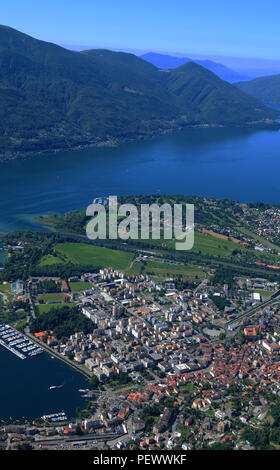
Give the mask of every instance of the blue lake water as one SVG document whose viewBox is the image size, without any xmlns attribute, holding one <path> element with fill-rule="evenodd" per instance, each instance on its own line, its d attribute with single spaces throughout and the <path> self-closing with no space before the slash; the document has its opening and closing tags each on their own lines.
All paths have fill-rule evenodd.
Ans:
<svg viewBox="0 0 280 470">
<path fill-rule="evenodd" d="M 88 388 L 88 382 L 83 376 L 77 373 L 71 368 L 55 358 L 53 359 L 45 352 L 39 356 L 22 360 L 17 357 L 1 346 L 0 347 L 0 368 L 1 372 L 0 379 L 0 419 L 9 423 L 15 420 L 19 420 L 22 422 L 42 416 L 45 414 L 64 411 L 70 419 L 75 415 L 76 407 L 84 408 L 86 402 L 78 390 Z M 50 385 L 64 385 L 58 389 L 49 390 Z"/>
<path fill-rule="evenodd" d="M 85 207 L 91 202 L 93 197 L 105 195 L 122 195 L 134 193 L 172 193 L 193 194 L 237 199 L 245 202 L 258 200 L 274 203 L 280 203 L 279 179 L 280 171 L 280 131 L 255 131 L 243 129 L 220 129 L 193 129 L 143 142 L 125 144 L 116 148 L 97 148 L 76 152 L 64 152 L 48 155 L 39 155 L 28 159 L 9 161 L 0 163 L 0 232 L 31 227 L 30 220 L 34 214 L 62 211 Z"/>
</svg>

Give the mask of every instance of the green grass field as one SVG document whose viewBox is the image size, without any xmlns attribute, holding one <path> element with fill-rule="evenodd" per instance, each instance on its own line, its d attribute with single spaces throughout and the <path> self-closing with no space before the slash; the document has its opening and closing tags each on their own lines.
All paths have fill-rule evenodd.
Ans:
<svg viewBox="0 0 280 470">
<path fill-rule="evenodd" d="M 0 293 L 4 294 L 8 299 L 9 301 L 13 299 L 13 295 L 11 293 L 11 284 L 9 283 L 3 284 L 5 283 L 0 283 Z"/>
<path fill-rule="evenodd" d="M 265 262 L 268 264 L 279 264 L 279 256 L 269 253 L 262 253 L 250 248 L 245 247 L 239 243 L 236 243 L 232 241 L 220 239 L 208 234 L 200 233 L 195 232 L 195 236 L 194 247 L 189 251 L 199 253 L 213 257 L 227 258 L 231 257 L 234 250 L 237 250 L 241 253 L 245 260 L 250 258 L 250 253 L 252 258 Z"/>
<path fill-rule="evenodd" d="M 59 257 L 65 261 L 69 261 L 75 264 L 88 265 L 104 267 L 111 267 L 117 269 L 124 270 L 128 268 L 133 258 L 133 254 L 128 252 L 90 245 L 85 243 L 64 243 L 55 245 L 55 251 Z"/>
<path fill-rule="evenodd" d="M 54 301 L 63 301 L 64 299 L 64 295 L 61 293 L 57 293 L 53 294 L 49 294 L 39 295 L 38 297 L 38 301 L 42 300 L 43 302 Z"/>
<path fill-rule="evenodd" d="M 0 290 L 2 293 L 9 294 L 11 291 L 11 284 L 9 283 L 3 284 L 5 283 L 0 283 Z"/>
<path fill-rule="evenodd" d="M 196 389 L 197 388 L 192 382 L 188 382 L 187 384 L 180 387 L 180 391 L 183 392 L 193 393 Z"/>
<path fill-rule="evenodd" d="M 71 304 L 67 303 L 62 303 L 58 304 L 41 304 L 36 306 L 36 309 L 39 315 L 47 313 L 53 308 L 58 309 L 56 308 L 61 308 L 65 306 L 71 306 Z M 72 304 L 73 306 L 75 305 L 73 304 Z"/>
<path fill-rule="evenodd" d="M 223 258 L 230 257 L 233 251 L 237 249 L 241 251 L 245 252 L 246 248 L 239 244 L 232 241 L 228 240 L 219 239 L 209 234 L 197 232 L 195 232 L 194 237 L 194 245 L 190 252 L 199 253 L 200 251 L 203 255 L 207 255 L 213 257 L 221 257 Z M 175 240 L 164 240 L 163 238 L 160 240 L 149 240 L 148 243 L 157 246 L 160 244 L 164 243 L 165 246 L 170 249 L 175 249 Z"/>
<path fill-rule="evenodd" d="M 79 292 L 85 290 L 90 289 L 92 286 L 90 282 L 85 282 L 79 281 L 81 282 L 70 282 L 69 285 L 72 293 L 73 292 Z"/>
<path fill-rule="evenodd" d="M 162 263 L 151 261 L 147 261 L 145 268 L 145 272 L 151 272 L 156 275 L 166 276 L 170 276 L 181 275 L 183 279 L 192 280 L 192 281 L 205 279 L 207 277 L 203 270 L 197 267 L 193 266 L 183 266 L 170 265 L 166 263 Z"/>
<path fill-rule="evenodd" d="M 134 263 L 132 268 L 126 273 L 131 274 L 139 274 L 142 268 L 144 273 L 150 273 L 155 276 L 160 280 L 162 278 L 176 276 L 181 275 L 182 279 L 197 282 L 199 282 L 208 277 L 208 276 L 201 268 L 194 266 L 190 265 L 186 266 L 182 265 L 171 265 L 167 263 L 162 263 L 148 260 L 145 263 L 139 262 Z"/>
<path fill-rule="evenodd" d="M 233 251 L 237 249 L 243 251 L 246 249 L 241 245 L 228 240 L 219 239 L 213 236 L 208 234 L 204 234 L 195 232 L 194 245 L 191 252 L 199 253 L 200 252 L 204 255 L 226 258 L 224 257 L 230 257 Z"/>
<path fill-rule="evenodd" d="M 61 264 L 63 261 L 62 259 L 49 254 L 44 256 L 43 256 L 40 261 L 39 266 L 44 266 L 57 264 Z"/>
</svg>

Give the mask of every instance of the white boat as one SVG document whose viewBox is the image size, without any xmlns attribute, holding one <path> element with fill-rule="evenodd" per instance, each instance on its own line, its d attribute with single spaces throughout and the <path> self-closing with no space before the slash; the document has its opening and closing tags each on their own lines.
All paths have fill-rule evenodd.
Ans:
<svg viewBox="0 0 280 470">
<path fill-rule="evenodd" d="M 64 384 L 57 386 L 55 385 L 51 386 L 48 388 L 49 390 L 58 389 L 62 387 L 63 387 Z"/>
</svg>

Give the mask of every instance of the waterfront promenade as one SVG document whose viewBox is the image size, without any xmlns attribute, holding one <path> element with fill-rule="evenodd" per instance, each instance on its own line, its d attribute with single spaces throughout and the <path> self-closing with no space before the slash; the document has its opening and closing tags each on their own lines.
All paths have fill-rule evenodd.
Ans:
<svg viewBox="0 0 280 470">
<path fill-rule="evenodd" d="M 26 337 L 27 337 L 38 345 L 51 355 L 62 361 L 68 365 L 73 368 L 78 372 L 85 376 L 87 378 L 89 378 L 93 375 L 82 366 L 74 363 L 69 359 L 67 357 L 63 356 L 52 348 L 47 345 L 43 342 L 39 340 L 26 329 L 24 333 Z"/>
</svg>

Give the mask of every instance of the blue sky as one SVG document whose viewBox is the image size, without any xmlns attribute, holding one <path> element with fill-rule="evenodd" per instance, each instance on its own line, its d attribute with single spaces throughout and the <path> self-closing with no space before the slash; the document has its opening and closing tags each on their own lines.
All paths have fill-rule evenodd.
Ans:
<svg viewBox="0 0 280 470">
<path fill-rule="evenodd" d="M 88 47 L 100 47 L 133 51 L 137 52 L 154 51 L 182 55 L 193 54 L 197 56 L 231 56 L 257 58 L 280 59 L 280 35 L 279 28 L 280 6 L 279 0 L 262 1 L 258 0 L 158 0 L 40 0 L 9 0 L 1 5 L 1 23 L 13 27 L 38 38 L 67 46 Z"/>
</svg>

